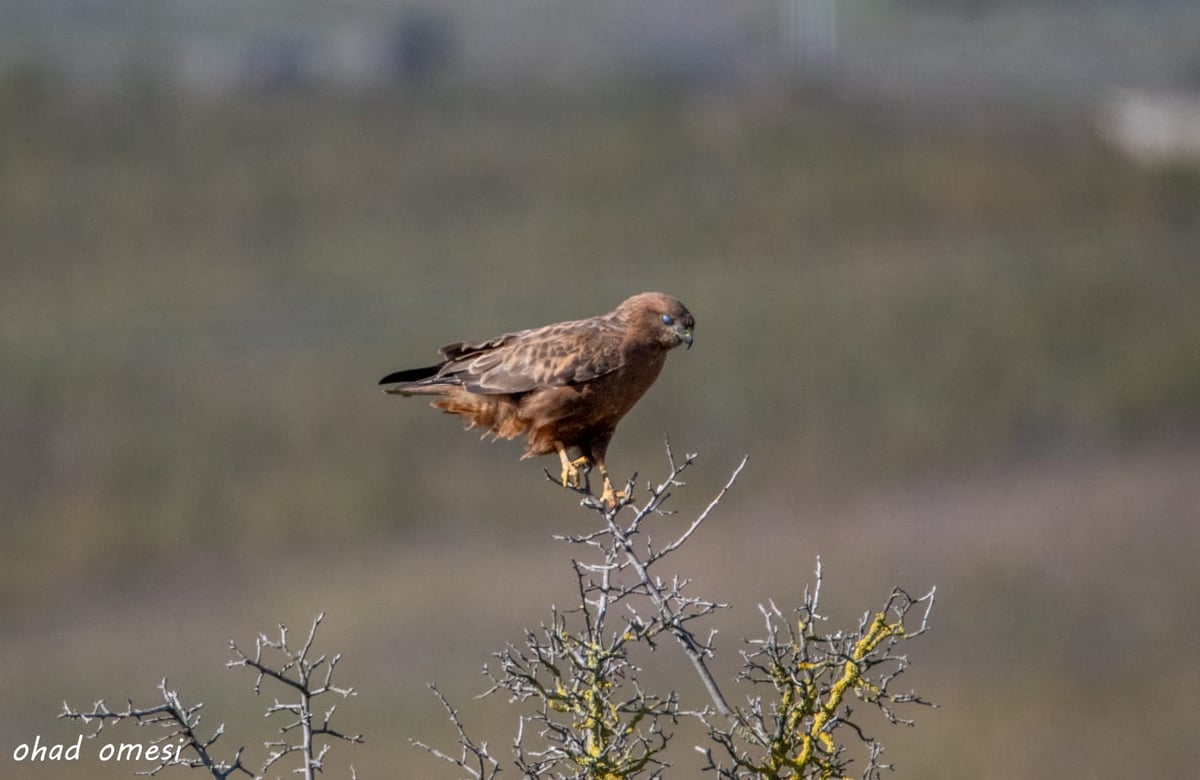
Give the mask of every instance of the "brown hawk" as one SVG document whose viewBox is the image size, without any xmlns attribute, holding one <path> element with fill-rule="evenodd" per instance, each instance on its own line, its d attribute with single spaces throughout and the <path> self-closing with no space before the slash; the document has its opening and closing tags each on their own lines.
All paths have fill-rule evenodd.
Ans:
<svg viewBox="0 0 1200 780">
<path fill-rule="evenodd" d="M 391 394 L 437 396 L 431 405 L 466 419 L 468 429 L 482 429 L 485 436 L 508 439 L 526 436 L 525 458 L 557 452 L 562 462 L 561 484 L 586 491 L 586 469 L 595 464 L 603 478 L 602 501 L 614 507 L 620 496 L 613 488 L 605 462 L 605 453 L 618 423 L 657 379 L 669 350 L 683 344 L 691 348 L 695 323 L 692 315 L 678 299 L 665 293 L 646 292 L 630 297 L 608 314 L 504 334 L 491 340 L 448 344 L 440 350 L 444 359 L 436 365 L 391 373 L 379 381 Z M 579 452 L 573 460 L 568 452 Z"/>
</svg>

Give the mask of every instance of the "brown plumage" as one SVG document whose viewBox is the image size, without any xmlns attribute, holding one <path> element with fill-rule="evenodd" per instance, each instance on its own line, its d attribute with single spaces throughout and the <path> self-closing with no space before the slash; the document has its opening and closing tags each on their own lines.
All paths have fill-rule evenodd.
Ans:
<svg viewBox="0 0 1200 780">
<path fill-rule="evenodd" d="M 602 499 L 611 507 L 618 501 L 605 465 L 605 454 L 617 424 L 656 380 L 669 350 L 681 344 L 692 345 L 694 318 L 679 300 L 668 294 L 648 292 L 630 297 L 608 314 L 509 333 L 487 341 L 454 343 L 440 349 L 444 360 L 436 365 L 391 373 L 380 381 L 392 395 L 436 395 L 433 406 L 466 419 L 468 429 L 480 429 L 496 438 L 526 437 L 525 458 L 557 452 L 562 460 L 562 485 L 583 488 L 587 485 L 585 466 L 596 464 L 604 480 Z M 581 455 L 572 461 L 567 451 L 576 449 Z"/>
</svg>

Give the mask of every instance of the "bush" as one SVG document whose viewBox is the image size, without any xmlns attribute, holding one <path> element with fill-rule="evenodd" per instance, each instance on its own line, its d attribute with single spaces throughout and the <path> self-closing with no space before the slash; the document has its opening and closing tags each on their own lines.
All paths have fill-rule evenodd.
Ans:
<svg viewBox="0 0 1200 780">
<path fill-rule="evenodd" d="M 759 606 L 765 628 L 761 637 L 746 639 L 736 683 L 748 690 L 742 703 L 732 704 L 710 670 L 716 631 L 700 625 L 728 605 L 690 592 L 691 580 L 669 571 L 663 562 L 693 539 L 735 483 L 746 463 L 745 457 L 707 507 L 672 540 L 657 545 L 648 534 L 648 520 L 673 513 L 666 506 L 696 455 L 677 460 L 668 442 L 669 475 L 661 483 L 648 485 L 644 504 L 634 503 L 635 476 L 617 506 L 609 508 L 589 495 L 580 502 L 602 520 L 594 530 L 555 537 L 583 554 L 570 558 L 580 602 L 568 610 L 551 609 L 550 620 L 494 654 L 495 664 L 483 667 L 492 687 L 483 695 L 504 694 L 519 707 L 512 762 L 523 776 L 592 779 L 662 778 L 670 765 L 664 754 L 682 718 L 701 722 L 708 740 L 698 747 L 703 769 L 723 778 L 842 778 L 860 756 L 863 778 L 877 778 L 888 765 L 882 762 L 883 744 L 870 736 L 852 701 L 881 714 L 887 723 L 912 725 L 896 711 L 900 705 L 930 705 L 915 692 L 897 692 L 896 681 L 910 665 L 900 645 L 928 631 L 935 590 L 916 599 L 897 587 L 878 611 L 865 613 L 855 627 L 830 632 L 820 611 L 822 572 L 818 558 L 814 582 L 790 615 L 773 603 Z M 231 759 L 219 760 L 211 752 L 224 726 L 205 739 L 198 735 L 200 704 L 189 707 L 162 681 L 163 704 L 112 712 L 101 700 L 85 713 L 64 704 L 64 717 L 98 722 L 97 734 L 107 722 L 128 720 L 169 730 L 158 742 L 182 744 L 150 771 L 152 775 L 170 766 L 203 767 L 220 780 L 238 774 L 257 778 L 289 755 L 299 754 L 305 778 L 321 770 L 332 741 L 361 742 L 331 727 L 334 707 L 318 720 L 312 702 L 326 694 L 355 695 L 354 689 L 334 686 L 332 679 L 339 657 L 311 656 L 320 614 L 301 648 L 290 648 L 285 626 L 276 641 L 260 634 L 252 656 L 230 643 L 235 656 L 228 665 L 256 670 L 255 694 L 267 680 L 291 690 L 295 701 L 270 705 L 266 714 L 290 716 L 276 739 L 265 742 L 268 755 L 257 773 L 246 767 L 240 747 Z M 698 709 L 683 705 L 676 691 L 658 692 L 630 654 L 636 647 L 655 654 L 674 644 L 682 649 L 710 700 Z M 431 684 L 458 734 L 457 756 L 419 742 L 413 743 L 477 779 L 499 777 L 503 765 L 484 742 L 473 740 L 457 709 Z"/>
</svg>

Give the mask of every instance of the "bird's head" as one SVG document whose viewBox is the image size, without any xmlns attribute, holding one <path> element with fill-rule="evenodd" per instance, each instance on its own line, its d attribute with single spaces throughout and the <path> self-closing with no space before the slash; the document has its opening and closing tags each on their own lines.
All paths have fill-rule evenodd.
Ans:
<svg viewBox="0 0 1200 780">
<path fill-rule="evenodd" d="M 648 340 L 658 344 L 667 350 L 683 344 L 688 348 L 692 346 L 695 321 L 693 316 L 683 303 L 673 296 L 663 293 L 648 292 L 633 296 L 622 303 L 618 309 L 623 312 L 631 324 L 635 324 Z"/>
</svg>

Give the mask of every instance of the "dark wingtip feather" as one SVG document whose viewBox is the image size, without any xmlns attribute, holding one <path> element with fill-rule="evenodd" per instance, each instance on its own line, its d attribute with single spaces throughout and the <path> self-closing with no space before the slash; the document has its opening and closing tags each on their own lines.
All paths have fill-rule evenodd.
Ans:
<svg viewBox="0 0 1200 780">
<path fill-rule="evenodd" d="M 412 382 L 430 378 L 436 375 L 441 365 L 420 368 L 403 370 L 391 373 L 381 379 L 378 384 L 382 385 L 406 382 Z"/>
</svg>

